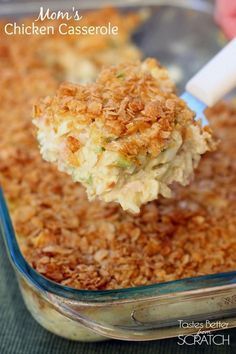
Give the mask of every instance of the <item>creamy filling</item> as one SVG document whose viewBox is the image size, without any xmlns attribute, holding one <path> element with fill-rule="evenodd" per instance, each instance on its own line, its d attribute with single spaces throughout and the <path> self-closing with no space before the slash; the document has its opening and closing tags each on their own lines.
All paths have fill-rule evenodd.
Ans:
<svg viewBox="0 0 236 354">
<path fill-rule="evenodd" d="M 139 213 L 141 205 L 155 199 L 160 195 L 167 197 L 171 197 L 171 190 L 169 185 L 174 182 L 178 182 L 183 185 L 187 184 L 200 159 L 200 155 L 208 150 L 207 142 L 209 133 L 205 132 L 202 133 L 198 126 L 189 125 L 186 129 L 184 141 L 179 131 L 173 131 L 168 147 L 155 158 L 146 158 L 138 168 L 136 164 L 124 157 L 118 152 L 105 150 L 100 144 L 101 142 L 100 137 L 92 133 L 88 126 L 80 126 L 73 134 L 82 144 L 81 148 L 73 155 L 73 160 L 71 160 L 65 141 L 65 136 L 70 134 L 68 122 L 61 124 L 57 132 L 47 129 L 42 121 L 39 126 L 38 137 L 42 156 L 46 160 L 57 164 L 60 171 L 70 174 L 75 182 L 81 182 L 86 188 L 89 200 L 92 200 L 98 197 L 106 202 L 110 202 L 114 201 L 120 203 L 123 209 L 135 213 Z"/>
</svg>

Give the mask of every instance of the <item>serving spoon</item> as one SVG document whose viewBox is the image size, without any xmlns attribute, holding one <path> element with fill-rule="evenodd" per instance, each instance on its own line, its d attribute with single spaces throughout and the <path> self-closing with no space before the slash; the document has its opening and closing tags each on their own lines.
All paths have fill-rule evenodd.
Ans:
<svg viewBox="0 0 236 354">
<path fill-rule="evenodd" d="M 231 41 L 215 56 L 192 78 L 188 82 L 185 87 L 186 91 L 180 96 L 187 104 L 189 108 L 193 110 L 196 114 L 196 119 L 202 119 L 202 126 L 208 125 L 208 121 L 204 114 L 205 109 L 214 105 L 218 100 L 222 98 L 236 86 L 236 38 Z"/>
</svg>

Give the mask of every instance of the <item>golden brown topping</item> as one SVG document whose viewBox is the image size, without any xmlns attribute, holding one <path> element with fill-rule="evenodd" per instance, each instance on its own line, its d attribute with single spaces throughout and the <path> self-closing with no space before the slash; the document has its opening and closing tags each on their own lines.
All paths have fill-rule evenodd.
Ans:
<svg viewBox="0 0 236 354">
<path fill-rule="evenodd" d="M 117 139 L 105 142 L 106 150 L 117 150 L 133 158 L 140 152 L 156 155 L 168 144 L 171 133 L 174 129 L 180 129 L 189 122 L 193 122 L 194 113 L 189 110 L 184 102 L 173 93 L 173 84 L 165 84 L 169 79 L 165 69 L 161 67 L 159 63 L 153 59 L 147 59 L 142 63 L 138 62 L 132 63 L 124 63 L 116 66 L 103 69 L 94 84 L 86 85 L 62 84 L 57 93 L 50 101 L 43 101 L 38 105 L 39 119 L 45 119 L 42 117 L 51 117 L 51 125 L 54 129 L 68 119 L 74 118 L 75 124 L 89 124 L 94 122 L 102 124 L 102 129 Z"/>
</svg>

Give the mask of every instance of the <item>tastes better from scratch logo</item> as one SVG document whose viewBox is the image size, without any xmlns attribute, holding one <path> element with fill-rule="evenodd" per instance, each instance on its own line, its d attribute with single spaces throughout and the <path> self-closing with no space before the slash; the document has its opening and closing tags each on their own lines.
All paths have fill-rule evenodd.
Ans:
<svg viewBox="0 0 236 354">
<path fill-rule="evenodd" d="M 5 34 L 9 36 L 20 35 L 43 35 L 72 35 L 118 35 L 118 27 L 109 22 L 103 25 L 97 26 L 75 25 L 71 25 L 69 21 L 73 20 L 79 23 L 83 18 L 79 10 L 73 6 L 70 11 L 52 11 L 48 8 L 40 7 L 39 12 L 37 16 L 33 22 L 29 24 L 25 24 L 21 22 L 9 22 L 5 24 L 4 29 Z M 50 25 L 50 21 L 54 21 L 55 20 L 61 20 L 61 23 L 57 26 Z M 42 23 L 47 20 L 47 23 Z"/>
<path fill-rule="evenodd" d="M 179 320 L 179 327 L 183 329 L 192 329 L 197 331 L 197 333 L 191 334 L 184 334 L 178 336 L 177 344 L 181 346 L 185 345 L 189 346 L 193 346 L 197 345 L 198 346 L 205 345 L 209 346 L 213 345 L 220 346 L 230 345 L 230 334 L 225 334 L 214 332 L 216 333 L 211 333 L 211 331 L 219 330 L 223 330 L 228 328 L 228 322 L 206 320 L 205 322 L 193 322 L 195 321 L 188 322 L 183 320 Z"/>
</svg>

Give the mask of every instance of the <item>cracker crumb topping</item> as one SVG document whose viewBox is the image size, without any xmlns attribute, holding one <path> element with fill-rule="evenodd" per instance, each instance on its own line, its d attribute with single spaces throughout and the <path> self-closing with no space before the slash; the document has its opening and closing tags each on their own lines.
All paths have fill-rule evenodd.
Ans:
<svg viewBox="0 0 236 354">
<path fill-rule="evenodd" d="M 148 153 L 152 156 L 156 156 L 168 143 L 171 133 L 175 129 L 182 129 L 189 122 L 193 122 L 194 114 L 187 106 L 185 102 L 174 94 L 174 86 L 169 77 L 166 69 L 153 59 L 146 59 L 142 64 L 139 62 L 123 63 L 114 67 L 104 68 L 99 75 L 95 83 L 87 85 L 81 85 L 69 83 L 63 83 L 53 98 L 48 97 L 35 106 L 33 118 L 46 120 L 46 124 L 50 125 L 57 131 L 62 122 L 71 121 L 71 130 L 76 129 L 77 124 L 90 124 L 95 121 L 100 123 L 113 137 L 112 141 L 103 142 L 107 150 L 118 151 L 131 158 L 135 158 L 138 153 Z"/>
</svg>

